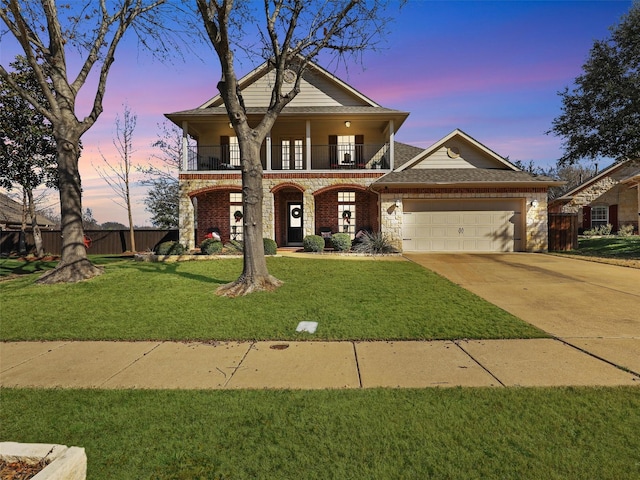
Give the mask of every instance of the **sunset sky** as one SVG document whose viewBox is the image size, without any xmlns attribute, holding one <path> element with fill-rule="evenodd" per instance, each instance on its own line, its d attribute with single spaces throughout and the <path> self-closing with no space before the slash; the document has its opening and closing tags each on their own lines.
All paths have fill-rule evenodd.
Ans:
<svg viewBox="0 0 640 480">
<path fill-rule="evenodd" d="M 562 154 L 561 139 L 545 134 L 560 111 L 559 91 L 572 84 L 587 57 L 594 40 L 607 38 L 609 30 L 632 5 L 631 0 L 566 1 L 429 1 L 409 0 L 390 27 L 390 33 L 378 51 L 364 54 L 364 69 L 356 63 L 347 70 L 323 65 L 358 90 L 383 106 L 412 113 L 395 137 L 399 141 L 426 148 L 458 127 L 501 155 L 546 167 L 553 165 Z M 114 193 L 96 173 L 94 166 L 102 163 L 100 152 L 111 159 L 116 159 L 112 142 L 115 132 L 115 117 L 122 114 L 124 102 L 138 116 L 134 134 L 135 164 L 147 164 L 165 113 L 194 108 L 215 95 L 220 69 L 212 49 L 203 47 L 198 55 L 167 66 L 138 51 L 135 41 L 121 45 L 108 82 L 104 111 L 97 123 L 83 138 L 84 150 L 80 161 L 84 195 L 82 208 L 91 208 L 98 223 L 116 221 L 126 224 L 126 211 L 113 202 Z M 134 187 L 134 224 L 151 225 L 143 203 L 145 188 Z M 0 48 L 0 61 L 5 68 L 19 52 L 11 38 L 4 36 Z M 240 76 L 247 73 L 257 65 L 247 61 L 236 67 Z M 77 112 L 78 117 L 86 115 L 86 110 Z"/>
</svg>

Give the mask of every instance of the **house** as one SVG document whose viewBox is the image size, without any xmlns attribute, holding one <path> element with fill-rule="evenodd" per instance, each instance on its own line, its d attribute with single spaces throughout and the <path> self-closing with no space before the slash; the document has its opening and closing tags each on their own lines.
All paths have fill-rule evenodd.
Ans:
<svg viewBox="0 0 640 480">
<path fill-rule="evenodd" d="M 23 205 L 15 201 L 5 194 L 0 193 L 0 231 L 13 230 L 21 230 L 23 218 Z M 48 229 L 56 227 L 56 222 L 47 218 L 40 214 L 36 214 L 36 221 L 38 226 L 42 229 Z M 29 215 L 27 215 L 26 223 L 28 228 L 31 229 L 31 219 Z"/>
<path fill-rule="evenodd" d="M 361 229 L 384 232 L 398 249 L 406 251 L 543 251 L 547 249 L 547 189 L 558 181 L 524 172 L 461 130 L 456 130 L 425 150 L 395 141 L 395 136 L 410 113 L 383 107 L 316 64 L 311 64 L 303 75 L 300 93 L 282 112 L 264 143 L 262 152 L 264 206 L 263 211 L 264 236 L 275 240 L 279 246 L 300 246 L 306 235 L 345 232 L 353 237 Z M 179 176 L 180 194 L 180 241 L 190 249 L 198 245 L 213 228 L 219 231 L 223 241 L 242 238 L 242 202 L 239 147 L 222 100 L 219 94 L 197 108 L 166 114 L 183 132 L 182 168 Z M 269 102 L 274 76 L 272 68 L 265 63 L 238 81 L 250 125 L 259 121 Z M 285 74 L 285 81 L 292 82 L 295 76 Z M 195 139 L 195 145 L 189 145 L 189 137 Z"/>
<path fill-rule="evenodd" d="M 633 225 L 637 234 L 638 228 L 640 196 L 638 184 L 640 180 L 640 160 L 628 160 L 613 164 L 551 202 L 549 207 L 551 212 L 578 214 L 578 225 L 579 231 L 589 230 L 602 225 L 611 224 L 615 233 L 622 225 Z"/>
</svg>

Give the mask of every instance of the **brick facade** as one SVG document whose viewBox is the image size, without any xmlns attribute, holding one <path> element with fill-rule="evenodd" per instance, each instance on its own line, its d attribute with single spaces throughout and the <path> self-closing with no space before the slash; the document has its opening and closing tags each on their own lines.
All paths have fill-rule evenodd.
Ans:
<svg viewBox="0 0 640 480">
<path fill-rule="evenodd" d="M 378 195 L 368 189 L 372 182 L 381 176 L 381 173 L 322 173 L 317 175 L 312 173 L 289 173 L 280 175 L 265 174 L 263 178 L 263 233 L 265 238 L 273 238 L 280 247 L 286 244 L 287 226 L 287 202 L 303 202 L 303 236 L 319 233 L 320 227 L 330 227 L 334 233 L 339 231 L 338 204 L 338 191 L 352 191 L 356 193 L 356 231 L 360 228 L 370 228 L 376 231 L 380 228 L 378 220 Z M 222 240 L 227 242 L 230 237 L 229 218 L 229 192 L 241 192 L 241 178 L 239 174 L 181 174 L 180 179 L 181 190 L 180 207 L 181 222 L 180 233 L 180 241 L 188 248 L 193 248 L 202 242 L 209 228 L 216 227 L 220 229 Z M 193 234 L 197 224 L 197 238 Z"/>
</svg>

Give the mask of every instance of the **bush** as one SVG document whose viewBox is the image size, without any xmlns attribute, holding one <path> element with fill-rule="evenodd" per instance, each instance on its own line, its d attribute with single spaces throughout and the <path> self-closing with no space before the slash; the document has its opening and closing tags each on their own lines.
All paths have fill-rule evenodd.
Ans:
<svg viewBox="0 0 640 480">
<path fill-rule="evenodd" d="M 183 245 L 176 241 L 168 241 L 159 244 L 156 248 L 155 253 L 159 255 L 180 255 L 184 253 L 185 249 Z"/>
<path fill-rule="evenodd" d="M 265 255 L 276 255 L 277 253 L 277 243 L 273 240 L 269 238 L 264 238 L 263 241 L 264 247 L 264 251 Z"/>
<path fill-rule="evenodd" d="M 201 243 L 200 248 L 202 253 L 208 255 L 212 255 L 221 253 L 223 249 L 223 245 L 221 241 L 216 240 L 212 239 L 206 239 Z"/>
<path fill-rule="evenodd" d="M 232 254 L 242 254 L 244 251 L 244 245 L 242 241 L 232 240 L 230 240 L 226 245 L 225 243 L 225 248 Z"/>
<path fill-rule="evenodd" d="M 318 252 L 322 252 L 324 249 L 324 244 L 325 246 L 324 240 L 321 236 L 315 235 L 307 235 L 303 240 L 303 245 L 304 251 Z"/>
<path fill-rule="evenodd" d="M 331 240 L 333 247 L 337 250 L 342 252 L 347 251 L 351 249 L 352 242 L 349 233 L 336 233 L 331 236 Z"/>
<path fill-rule="evenodd" d="M 382 254 L 397 253 L 397 249 L 391 244 L 387 235 L 380 232 L 374 233 L 365 232 L 360 238 L 359 243 L 354 247 L 354 251 L 361 253 L 365 253 L 374 255 L 377 254 Z"/>
<path fill-rule="evenodd" d="M 620 227 L 618 231 L 618 235 L 621 236 L 625 237 L 633 235 L 634 231 L 634 227 L 632 224 L 628 224 Z"/>
<path fill-rule="evenodd" d="M 610 235 L 613 227 L 610 223 L 605 225 L 597 226 L 589 230 L 584 230 L 583 235 L 588 237 L 593 236 L 605 236 Z"/>
</svg>

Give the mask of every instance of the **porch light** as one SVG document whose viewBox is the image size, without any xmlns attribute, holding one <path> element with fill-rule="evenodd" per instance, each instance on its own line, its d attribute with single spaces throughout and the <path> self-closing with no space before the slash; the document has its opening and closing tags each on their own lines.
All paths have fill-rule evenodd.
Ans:
<svg viewBox="0 0 640 480">
<path fill-rule="evenodd" d="M 535 198 L 534 200 L 532 200 L 531 205 L 534 209 L 535 208 L 538 206 L 538 202 Z"/>
<path fill-rule="evenodd" d="M 231 130 L 233 127 L 233 125 L 230 121 L 228 125 Z"/>
<path fill-rule="evenodd" d="M 351 124 L 351 122 L 349 121 L 345 121 L 345 126 L 348 128 L 350 128 Z"/>
<path fill-rule="evenodd" d="M 395 206 L 396 208 L 400 208 L 401 204 L 401 199 L 396 199 L 395 202 Z"/>
</svg>

